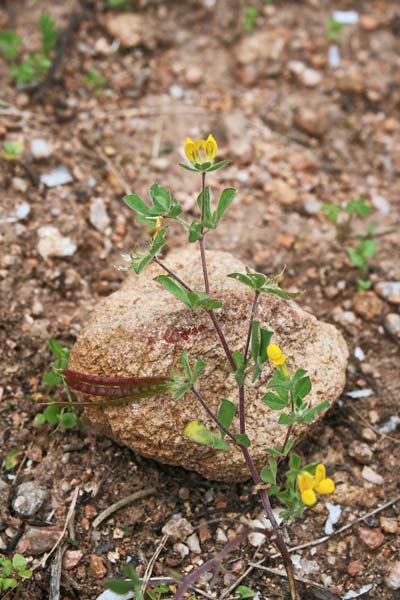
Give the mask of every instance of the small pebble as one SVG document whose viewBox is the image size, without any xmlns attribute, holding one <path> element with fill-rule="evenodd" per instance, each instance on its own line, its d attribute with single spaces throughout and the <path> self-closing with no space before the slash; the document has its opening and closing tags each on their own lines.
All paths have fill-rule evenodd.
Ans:
<svg viewBox="0 0 400 600">
<path fill-rule="evenodd" d="M 385 578 L 385 582 L 387 586 L 391 589 L 396 590 L 400 589 L 400 561 L 397 561 L 391 568 L 389 572 Z"/>
<path fill-rule="evenodd" d="M 359 532 L 359 536 L 362 542 L 367 546 L 372 549 L 376 549 L 381 546 L 384 542 L 384 537 L 382 533 L 379 529 L 360 528 Z"/>
<path fill-rule="evenodd" d="M 31 144 L 31 152 L 34 158 L 38 159 L 47 158 L 51 156 L 53 152 L 53 148 L 52 144 L 41 138 L 35 138 L 37 139 L 32 139 Z"/>
<path fill-rule="evenodd" d="M 76 244 L 68 237 L 63 237 L 57 228 L 49 225 L 38 228 L 38 232 L 39 240 L 37 248 L 39 253 L 45 260 L 50 257 L 61 257 L 70 256 L 74 254 L 77 248 Z"/>
<path fill-rule="evenodd" d="M 348 451 L 349 456 L 353 458 L 361 464 L 365 465 L 370 463 L 373 457 L 373 453 L 369 446 L 365 443 L 359 441 L 355 441 L 350 444 Z"/>
<path fill-rule="evenodd" d="M 384 482 L 384 478 L 373 470 L 372 468 L 368 466 L 364 466 L 361 473 L 362 477 L 367 481 L 374 484 L 379 485 L 383 485 Z"/>
<path fill-rule="evenodd" d="M 201 549 L 199 539 L 196 533 L 194 533 L 188 537 L 186 541 L 187 545 L 189 548 L 190 552 L 194 553 L 195 554 L 201 554 Z"/>
<path fill-rule="evenodd" d="M 63 567 L 67 570 L 73 569 L 79 562 L 82 558 L 83 554 L 81 550 L 68 550 L 64 553 L 63 560 Z"/>
<path fill-rule="evenodd" d="M 176 539 L 181 540 L 185 539 L 189 535 L 193 532 L 193 528 L 189 521 L 184 518 L 179 517 L 170 519 L 162 528 L 162 533 Z"/>
<path fill-rule="evenodd" d="M 97 230 L 101 232 L 105 232 L 110 223 L 110 217 L 108 216 L 104 202 L 102 198 L 99 197 L 92 200 L 90 207 L 90 214 L 89 218 L 90 222 Z"/>
<path fill-rule="evenodd" d="M 347 570 L 348 574 L 352 577 L 355 577 L 364 571 L 365 569 L 364 565 L 361 562 L 357 561 L 353 561 L 348 565 Z"/>
<path fill-rule="evenodd" d="M 389 333 L 395 337 L 399 339 L 400 339 L 400 315 L 396 313 L 389 313 L 385 315 L 384 319 L 384 323 Z"/>
<path fill-rule="evenodd" d="M 173 551 L 180 555 L 182 559 L 186 557 L 189 553 L 190 552 L 188 546 L 187 546 L 181 542 L 179 542 L 173 545 Z"/>
<path fill-rule="evenodd" d="M 396 534 L 398 530 L 398 523 L 397 519 L 393 518 L 389 518 L 382 516 L 380 518 L 380 524 L 382 529 L 385 533 Z"/>
<path fill-rule="evenodd" d="M 379 296 L 390 302 L 394 304 L 400 304 L 400 282 L 394 281 L 383 281 L 385 282 L 380 282 L 375 285 L 375 289 Z"/>
<path fill-rule="evenodd" d="M 73 178 L 68 168 L 64 164 L 56 167 L 49 172 L 44 174 L 40 176 L 41 181 L 48 187 L 52 187 L 61 186 L 73 182 Z"/>
<path fill-rule="evenodd" d="M 12 506 L 16 512 L 24 516 L 31 516 L 37 512 L 47 498 L 47 490 L 42 487 L 32 480 L 31 482 L 25 482 L 18 486 L 15 498 L 12 502 Z"/>
</svg>

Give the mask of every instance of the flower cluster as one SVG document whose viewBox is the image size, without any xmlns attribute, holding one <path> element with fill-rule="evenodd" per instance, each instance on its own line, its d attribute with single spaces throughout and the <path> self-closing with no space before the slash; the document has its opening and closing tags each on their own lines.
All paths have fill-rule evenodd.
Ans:
<svg viewBox="0 0 400 600">
<path fill-rule="evenodd" d="M 317 501 L 317 494 L 332 494 L 335 490 L 335 485 L 332 479 L 326 477 L 326 467 L 322 464 L 318 464 L 316 468 L 314 476 L 305 471 L 298 475 L 298 487 L 301 495 L 301 499 L 304 504 L 308 506 L 313 506 Z"/>
</svg>

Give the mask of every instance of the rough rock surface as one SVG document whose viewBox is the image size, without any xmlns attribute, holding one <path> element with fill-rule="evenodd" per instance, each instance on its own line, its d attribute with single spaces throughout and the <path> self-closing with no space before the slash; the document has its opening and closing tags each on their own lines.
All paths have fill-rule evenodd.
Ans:
<svg viewBox="0 0 400 600">
<path fill-rule="evenodd" d="M 152 279 L 162 271 L 157 265 L 152 265 L 138 277 L 133 272 L 120 289 L 97 305 L 71 352 L 71 368 L 84 372 L 101 375 L 145 376 L 171 373 L 177 369 L 179 358 L 185 349 L 191 357 L 202 358 L 208 366 L 198 383 L 202 394 L 213 410 L 217 410 L 221 397 L 237 401 L 236 385 L 207 314 L 201 311 L 191 312 Z M 87 409 L 88 416 L 97 430 L 132 448 L 140 454 L 202 473 L 206 478 L 229 481 L 247 480 L 248 475 L 241 453 L 234 448 L 229 452 L 217 451 L 184 438 L 182 431 L 190 420 L 199 420 L 212 426 L 202 408 L 189 393 L 177 403 L 168 395 L 124 406 Z M 307 368 L 313 384 L 311 399 L 313 405 L 327 398 L 332 403 L 340 394 L 345 382 L 345 369 L 348 352 L 342 336 L 332 325 L 320 322 L 292 301 L 285 301 L 273 296 L 262 296 L 256 317 L 265 327 L 275 332 L 274 341 L 282 346 L 288 356 L 288 369 Z M 253 293 L 249 288 L 226 276 L 233 271 L 244 271 L 244 265 L 225 252 L 207 252 L 212 295 L 225 303 L 217 312 L 230 348 L 243 350 Z M 248 433 L 253 442 L 252 452 L 259 467 L 265 463 L 264 447 L 282 443 L 287 429 L 277 424 L 279 413 L 271 411 L 260 399 L 272 374 L 271 368 L 267 363 L 260 384 L 247 386 L 247 419 Z M 170 253 L 165 263 L 195 289 L 203 289 L 197 249 Z M 306 425 L 298 431 L 305 432 Z"/>
</svg>

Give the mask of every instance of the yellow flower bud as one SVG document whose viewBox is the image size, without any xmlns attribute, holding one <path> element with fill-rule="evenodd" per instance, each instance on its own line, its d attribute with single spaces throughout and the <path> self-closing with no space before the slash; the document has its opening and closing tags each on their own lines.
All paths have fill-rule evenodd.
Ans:
<svg viewBox="0 0 400 600">
<path fill-rule="evenodd" d="M 275 344 L 269 344 L 267 347 L 267 355 L 268 357 L 274 365 L 275 366 L 279 366 L 284 365 L 285 361 L 286 363 L 287 356 L 284 354 L 279 346 Z"/>
<path fill-rule="evenodd" d="M 156 218 L 155 231 L 153 235 L 153 239 L 157 236 L 161 229 L 163 220 L 163 216 L 157 216 Z"/>
<path fill-rule="evenodd" d="M 191 138 L 187 137 L 184 144 L 184 151 L 186 156 L 188 160 L 194 164 L 196 164 L 199 162 L 199 158 L 198 153 L 196 148 L 196 144 Z"/>
<path fill-rule="evenodd" d="M 334 492 L 335 490 L 335 486 L 334 481 L 330 478 L 324 478 L 323 480 L 316 484 L 314 489 L 315 489 L 317 493 L 322 494 L 330 494 Z"/>
<path fill-rule="evenodd" d="M 298 477 L 298 485 L 300 492 L 303 492 L 307 490 L 312 490 L 313 488 L 314 481 L 314 477 L 309 473 L 305 471 L 305 472 L 299 474 Z"/>
<path fill-rule="evenodd" d="M 302 492 L 301 493 L 301 499 L 303 503 L 307 506 L 312 506 L 317 502 L 317 498 L 315 493 L 312 489 L 308 489 Z"/>
<path fill-rule="evenodd" d="M 206 162 L 213 162 L 213 161 L 216 156 L 218 150 L 218 146 L 216 141 L 212 135 L 210 134 L 205 142 L 204 146 Z"/>
</svg>

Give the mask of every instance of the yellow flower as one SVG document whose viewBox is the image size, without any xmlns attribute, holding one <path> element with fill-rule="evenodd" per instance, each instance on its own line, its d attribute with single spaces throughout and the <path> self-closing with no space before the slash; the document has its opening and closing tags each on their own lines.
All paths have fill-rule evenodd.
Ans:
<svg viewBox="0 0 400 600">
<path fill-rule="evenodd" d="M 274 366 L 280 366 L 284 365 L 285 362 L 287 358 L 288 357 L 284 354 L 279 346 L 275 344 L 269 344 L 267 347 L 267 355 L 268 357 L 272 362 Z"/>
<path fill-rule="evenodd" d="M 153 235 L 153 239 L 157 236 L 161 229 L 163 220 L 163 216 L 157 216 L 156 219 L 155 227 L 155 231 Z"/>
<path fill-rule="evenodd" d="M 218 150 L 218 146 L 216 141 L 212 135 L 210 134 L 206 140 L 192 140 L 191 138 L 187 137 L 184 144 L 184 151 L 187 158 L 193 165 L 201 164 L 205 162 L 213 162 Z"/>
<path fill-rule="evenodd" d="M 314 476 L 309 473 L 310 472 L 305 471 L 299 474 L 297 480 L 302 502 L 307 506 L 313 506 L 317 500 L 316 492 L 323 495 L 333 493 L 335 489 L 335 485 L 332 479 L 326 477 L 326 467 L 322 464 L 318 464 Z"/>
</svg>

